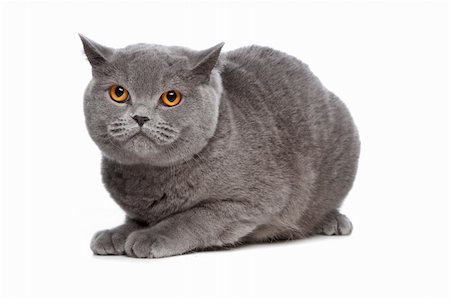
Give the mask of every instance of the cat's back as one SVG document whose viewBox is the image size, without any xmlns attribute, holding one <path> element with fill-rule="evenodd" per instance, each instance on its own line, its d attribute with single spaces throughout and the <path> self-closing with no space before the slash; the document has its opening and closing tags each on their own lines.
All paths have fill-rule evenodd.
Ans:
<svg viewBox="0 0 450 299">
<path fill-rule="evenodd" d="M 330 121 L 328 111 L 340 103 L 332 100 L 330 92 L 324 87 L 316 76 L 312 73 L 307 65 L 295 57 L 274 49 L 267 47 L 253 45 L 224 53 L 223 57 L 221 74 L 224 88 L 230 101 L 238 114 L 244 115 L 242 122 L 263 123 L 259 126 L 252 125 L 253 130 L 266 131 L 277 131 L 272 133 L 282 134 L 281 139 L 299 138 L 303 140 L 303 144 L 310 143 L 316 143 L 325 138 L 324 133 Z"/>
<path fill-rule="evenodd" d="M 243 47 L 223 53 L 223 57 L 225 58 L 227 65 L 234 64 L 234 65 L 251 72 L 257 72 L 269 68 L 274 72 L 286 70 L 286 67 L 300 72 L 302 68 L 306 68 L 308 66 L 295 57 L 275 49 L 269 47 L 254 45 L 251 46 Z"/>
<path fill-rule="evenodd" d="M 307 65 L 295 57 L 274 49 L 267 47 L 253 45 L 224 53 L 222 68 L 222 76 L 224 88 L 230 95 L 230 101 L 244 109 L 258 110 L 261 114 L 265 112 L 276 118 L 296 120 L 308 118 L 311 110 L 321 110 L 314 108 L 329 103 L 329 91 L 324 87 L 316 76 L 312 73 Z"/>
<path fill-rule="evenodd" d="M 295 57 L 271 48 L 252 45 L 224 53 L 221 74 L 228 101 L 231 102 L 236 121 L 241 130 L 257 136 L 259 141 L 265 135 L 275 136 L 281 142 L 273 142 L 281 145 L 283 156 L 292 151 L 312 157 L 323 156 L 326 151 L 330 150 L 337 152 L 344 151 L 355 151 L 359 143 L 356 129 L 348 110 L 342 101 L 322 85 L 319 79 L 312 73 L 307 65 Z M 341 149 L 337 151 L 336 146 Z"/>
<path fill-rule="evenodd" d="M 300 91 L 307 84 L 311 86 L 321 87 L 320 82 L 309 69 L 307 65 L 295 57 L 280 51 L 267 47 L 253 45 L 224 53 L 225 60 L 223 68 L 226 79 L 232 76 L 241 77 L 241 84 L 248 84 L 248 79 L 257 85 L 263 85 L 272 91 L 282 91 L 281 88 L 285 88 L 284 92 L 295 91 Z"/>
</svg>

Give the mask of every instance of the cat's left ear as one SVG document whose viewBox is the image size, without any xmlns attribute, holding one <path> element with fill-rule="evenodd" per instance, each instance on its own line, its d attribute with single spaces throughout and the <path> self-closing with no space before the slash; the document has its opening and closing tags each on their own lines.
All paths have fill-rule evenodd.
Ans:
<svg viewBox="0 0 450 299">
<path fill-rule="evenodd" d="M 105 63 L 110 59 L 114 52 L 114 49 L 101 45 L 86 37 L 80 34 L 79 35 L 83 44 L 84 51 L 92 67 L 94 68 L 101 65 Z"/>
<path fill-rule="evenodd" d="M 221 50 L 224 44 L 223 42 L 208 49 L 198 52 L 194 60 L 194 66 L 191 71 L 196 76 L 201 79 L 203 83 L 207 83 L 209 81 L 210 75 L 213 69 L 217 64 Z"/>
</svg>

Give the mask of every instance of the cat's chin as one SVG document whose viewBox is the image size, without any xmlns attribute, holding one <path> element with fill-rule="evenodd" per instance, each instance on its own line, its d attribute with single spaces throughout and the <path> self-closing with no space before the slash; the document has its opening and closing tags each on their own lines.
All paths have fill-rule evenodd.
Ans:
<svg viewBox="0 0 450 299">
<path fill-rule="evenodd" d="M 144 158 L 144 159 L 150 156 L 152 156 L 158 153 L 158 149 L 153 141 L 152 141 L 147 137 L 141 134 L 137 134 L 128 140 L 124 145 L 124 149 L 140 158 Z"/>
<path fill-rule="evenodd" d="M 108 147 L 108 150 L 103 151 L 104 156 L 111 160 L 115 161 L 122 164 L 132 165 L 137 164 L 145 164 L 153 166 L 163 167 L 172 166 L 181 163 L 186 162 L 188 158 L 173 150 L 180 146 L 177 139 L 167 144 L 162 145 L 158 144 L 145 134 L 141 133 L 138 133 L 121 142 L 117 142 L 115 148 Z"/>
</svg>

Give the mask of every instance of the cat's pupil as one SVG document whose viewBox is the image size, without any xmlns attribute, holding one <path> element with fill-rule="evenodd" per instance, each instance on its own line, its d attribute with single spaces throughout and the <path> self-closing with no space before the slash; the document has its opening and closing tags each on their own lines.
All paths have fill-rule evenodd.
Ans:
<svg viewBox="0 0 450 299">
<path fill-rule="evenodd" d="M 173 91 L 169 91 L 167 94 L 167 98 L 170 102 L 174 102 L 176 100 L 177 96 L 175 92 Z"/>
<path fill-rule="evenodd" d="M 124 93 L 124 88 L 120 86 L 118 86 L 117 88 L 116 86 L 115 93 L 118 97 L 121 97 Z"/>
</svg>

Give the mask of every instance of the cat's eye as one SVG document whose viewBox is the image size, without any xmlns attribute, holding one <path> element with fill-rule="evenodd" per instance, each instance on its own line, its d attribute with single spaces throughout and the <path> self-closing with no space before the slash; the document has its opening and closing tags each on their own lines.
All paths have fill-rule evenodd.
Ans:
<svg viewBox="0 0 450 299">
<path fill-rule="evenodd" d="M 113 85 L 110 89 L 110 95 L 111 99 L 117 102 L 122 103 L 128 100 L 129 96 L 129 92 L 124 87 L 117 85 Z"/>
<path fill-rule="evenodd" d="M 182 97 L 182 95 L 179 91 L 175 90 L 171 90 L 164 92 L 161 96 L 161 100 L 164 105 L 171 107 L 178 105 L 181 101 Z"/>
</svg>

